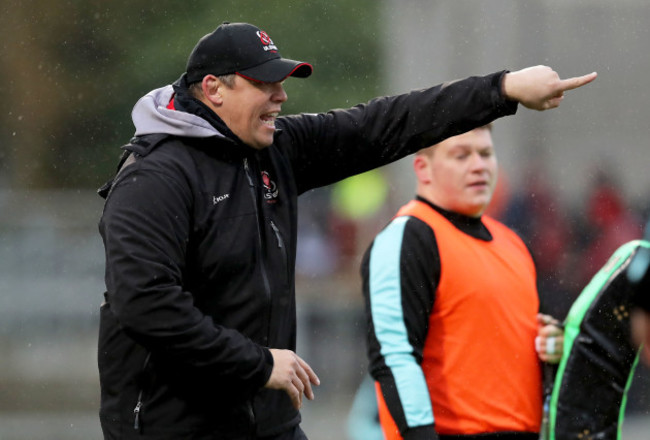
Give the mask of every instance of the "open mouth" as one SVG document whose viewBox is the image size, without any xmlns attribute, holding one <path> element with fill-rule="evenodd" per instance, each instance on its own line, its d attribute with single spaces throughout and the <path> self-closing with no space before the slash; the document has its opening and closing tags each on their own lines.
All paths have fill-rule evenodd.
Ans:
<svg viewBox="0 0 650 440">
<path fill-rule="evenodd" d="M 260 119 L 262 123 L 266 126 L 273 128 L 275 128 L 275 121 L 277 117 L 280 114 L 277 112 L 271 112 L 273 113 L 268 113 L 261 116 Z"/>
</svg>

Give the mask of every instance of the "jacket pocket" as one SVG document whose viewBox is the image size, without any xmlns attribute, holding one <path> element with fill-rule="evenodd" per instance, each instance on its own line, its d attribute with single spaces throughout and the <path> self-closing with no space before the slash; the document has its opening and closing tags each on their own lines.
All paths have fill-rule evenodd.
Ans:
<svg viewBox="0 0 650 440">
<path fill-rule="evenodd" d="M 137 402 L 139 386 L 138 376 L 141 372 L 147 355 L 147 351 L 125 335 L 111 309 L 111 304 L 106 302 L 101 305 L 97 357 L 101 394 L 100 414 L 102 418 L 102 429 L 113 429 L 109 425 L 119 426 L 120 431 L 124 433 L 123 429 L 133 426 L 134 416 L 134 408 Z"/>
<path fill-rule="evenodd" d="M 142 367 L 142 371 L 140 372 L 141 380 L 137 381 L 139 384 L 137 398 L 133 411 L 133 429 L 139 433 L 141 429 L 141 414 L 143 407 L 144 403 L 145 379 L 147 366 L 151 357 L 151 353 L 148 353 L 146 358 Z"/>
</svg>

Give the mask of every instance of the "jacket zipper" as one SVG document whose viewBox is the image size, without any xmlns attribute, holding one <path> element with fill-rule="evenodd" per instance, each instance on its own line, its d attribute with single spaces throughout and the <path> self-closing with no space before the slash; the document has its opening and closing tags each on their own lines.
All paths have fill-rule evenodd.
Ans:
<svg viewBox="0 0 650 440">
<path fill-rule="evenodd" d="M 256 419 L 254 409 L 254 405 L 253 400 L 249 400 L 248 402 L 247 400 L 247 408 L 249 413 L 249 417 L 251 421 L 251 427 L 249 432 L 251 437 L 251 438 L 255 438 L 256 433 L 257 429 L 256 424 Z"/>
<path fill-rule="evenodd" d="M 144 387 L 142 387 L 139 392 L 136 405 L 133 411 L 134 413 L 134 429 L 138 431 L 140 430 L 140 413 L 143 405 L 143 401 Z M 146 368 L 149 362 L 151 356 L 151 352 L 149 352 L 146 357 L 142 368 L 143 372 Z"/>
<path fill-rule="evenodd" d="M 275 234 L 278 244 L 278 248 L 280 249 L 287 268 L 287 277 L 290 277 L 289 266 L 288 257 L 286 248 L 279 229 L 276 225 L 273 220 L 270 220 L 271 227 Z"/>
<path fill-rule="evenodd" d="M 142 397 L 143 393 L 142 389 L 139 393 L 138 397 L 138 401 L 134 409 L 134 429 L 139 431 L 140 427 L 140 422 L 139 415 L 141 410 L 142 404 Z"/>
<path fill-rule="evenodd" d="M 264 262 L 264 248 L 262 238 L 261 222 L 260 213 L 258 207 L 258 200 L 256 188 L 251 173 L 248 158 L 243 158 L 243 164 L 245 172 L 249 185 L 250 192 L 252 197 L 255 211 L 256 221 L 258 236 L 258 244 L 261 255 L 260 268 L 269 309 L 266 324 L 266 328 L 265 343 L 268 344 L 270 331 L 271 313 L 271 291 L 266 266 Z"/>
<path fill-rule="evenodd" d="M 283 241 L 281 237 L 279 229 L 272 220 L 270 220 L 270 224 L 275 234 L 278 244 L 278 248 L 283 249 L 283 256 L 285 253 L 283 243 Z"/>
</svg>

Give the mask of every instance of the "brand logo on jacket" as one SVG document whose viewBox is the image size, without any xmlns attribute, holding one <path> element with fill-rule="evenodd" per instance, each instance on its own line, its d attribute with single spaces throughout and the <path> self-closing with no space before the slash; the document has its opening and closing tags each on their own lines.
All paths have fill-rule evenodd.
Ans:
<svg viewBox="0 0 650 440">
<path fill-rule="evenodd" d="M 275 203 L 279 193 L 276 183 L 271 179 L 267 171 L 261 171 L 262 178 L 264 195 L 264 199 L 269 203 Z"/>
<path fill-rule="evenodd" d="M 227 199 L 229 199 L 229 194 L 223 194 L 223 195 L 216 196 L 218 195 L 213 195 L 212 200 L 213 205 L 216 205 L 221 202 Z"/>
</svg>

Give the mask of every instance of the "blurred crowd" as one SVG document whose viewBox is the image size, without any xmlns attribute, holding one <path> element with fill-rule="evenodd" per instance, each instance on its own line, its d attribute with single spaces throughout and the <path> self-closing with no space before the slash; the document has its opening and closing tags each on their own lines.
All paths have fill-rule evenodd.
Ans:
<svg viewBox="0 0 650 440">
<path fill-rule="evenodd" d="M 543 170 L 532 168 L 528 174 L 525 184 L 509 201 L 502 212 L 497 215 L 505 223 L 517 231 L 528 246 L 536 263 L 538 274 L 538 286 L 542 303 L 542 308 L 559 318 L 564 318 L 574 300 L 599 269 L 603 266 L 618 247 L 631 240 L 641 238 L 644 221 L 642 210 L 634 208 L 625 197 L 618 183 L 616 176 L 604 169 L 598 169 L 593 174 L 582 204 L 575 206 L 566 206 L 562 204 Z"/>
</svg>

